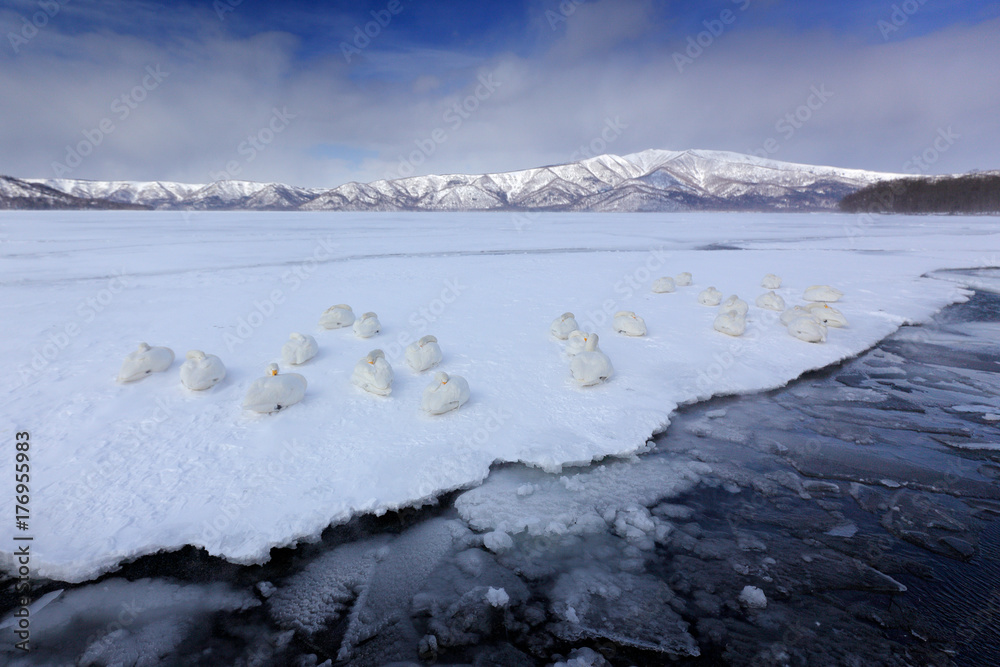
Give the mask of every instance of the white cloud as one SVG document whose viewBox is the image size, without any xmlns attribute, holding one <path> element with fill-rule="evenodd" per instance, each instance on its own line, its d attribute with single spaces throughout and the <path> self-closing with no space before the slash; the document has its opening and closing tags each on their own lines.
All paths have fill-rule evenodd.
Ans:
<svg viewBox="0 0 1000 667">
<path fill-rule="evenodd" d="M 930 167 L 935 173 L 997 167 L 1000 143 L 994 112 L 1000 105 L 998 19 L 889 43 L 866 44 L 825 33 L 797 34 L 734 29 L 720 36 L 694 63 L 679 74 L 671 54 L 685 46 L 683 37 L 667 42 L 652 31 L 648 3 L 636 1 L 629 13 L 608 0 L 581 5 L 543 53 L 529 56 L 500 53 L 489 58 L 393 44 L 388 33 L 365 50 L 365 63 L 348 64 L 340 55 L 303 61 L 295 55 L 300 42 L 289 33 L 271 32 L 244 39 L 228 36 L 216 22 L 159 42 L 113 32 L 66 34 L 54 21 L 15 56 L 9 48 L 0 58 L 0 145 L 3 149 L 0 173 L 29 177 L 53 177 L 52 165 L 107 117 L 116 126 L 69 177 L 203 181 L 235 159 L 242 178 L 321 187 L 377 179 L 398 168 L 400 159 L 434 143 L 415 173 L 499 171 L 567 161 L 579 147 L 598 137 L 607 119 L 618 117 L 627 127 L 607 148 L 619 155 L 652 147 L 756 150 L 772 137 L 780 141 L 776 159 L 898 171 L 914 155 L 931 146 L 939 129 L 951 127 L 960 137 Z M 122 120 L 111 105 L 142 82 L 146 66 L 159 66 L 170 75 Z M 812 86 L 824 86 L 834 94 L 789 138 L 775 128 L 778 120 L 807 102 Z M 296 116 L 250 159 L 242 144 L 265 129 L 276 107 Z M 355 161 L 324 158 L 316 145 L 357 147 L 377 151 L 378 157 Z M 479 77 L 491 75 L 496 88 L 467 111 L 460 106 L 483 89 Z M 0 25 L 11 25 L 12 13 L 0 13 Z M 434 130 L 444 131 L 445 141 L 434 141 Z"/>
</svg>

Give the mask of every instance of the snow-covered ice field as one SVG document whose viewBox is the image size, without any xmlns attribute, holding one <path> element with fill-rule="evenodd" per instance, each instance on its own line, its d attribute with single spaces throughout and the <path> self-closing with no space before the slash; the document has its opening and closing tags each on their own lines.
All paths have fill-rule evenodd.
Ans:
<svg viewBox="0 0 1000 667">
<path fill-rule="evenodd" d="M 442 492 L 482 482 L 494 462 L 520 461 L 548 470 L 642 451 L 649 436 L 664 429 L 677 406 L 718 394 L 762 391 L 863 351 L 905 323 L 921 322 L 946 305 L 966 298 L 961 282 L 925 276 L 939 269 L 1000 266 L 1000 225 L 995 217 L 889 217 L 868 221 L 855 216 L 815 214 L 432 214 L 40 213 L 0 213 L 2 302 L 8 323 L 0 337 L 4 366 L 4 437 L 12 442 L 15 431 L 31 431 L 31 521 L 33 575 L 74 582 L 90 579 L 132 557 L 191 544 L 238 563 L 264 562 L 271 548 L 315 538 L 331 523 L 428 501 Z M 810 284 L 831 284 L 846 294 L 838 305 L 851 324 L 831 331 L 825 344 L 809 344 L 790 337 L 773 313 L 753 306 L 766 272 L 784 277 L 779 294 L 793 307 Z M 316 336 L 321 352 L 299 368 L 310 383 L 304 401 L 281 413 L 264 417 L 241 409 L 243 395 L 294 330 Z M 403 360 L 402 347 L 428 333 L 436 335 L 445 354 L 439 369 L 468 378 L 473 398 L 457 412 L 431 418 L 420 411 L 420 396 L 434 373 L 413 374 Z M 598 333 L 616 371 L 607 385 L 574 387 L 560 343 L 549 336 L 550 321 L 569 309 L 584 328 Z M 711 329 L 716 309 L 698 305 L 697 294 L 709 285 L 750 302 L 747 334 L 733 339 Z M 126 386 L 114 381 L 122 360 L 140 341 L 172 347 L 178 358 L 167 371 Z M 178 368 L 189 348 L 219 355 L 229 369 L 225 381 L 207 392 L 190 392 L 179 383 Z M 395 370 L 394 390 L 388 399 L 366 394 L 349 382 L 354 364 L 373 348 L 382 348 Z M 321 313 L 336 302 L 379 314 L 382 334 L 359 340 L 347 329 L 325 331 L 316 324 Z M 6 570 L 12 567 L 14 497 L 0 494 L 0 557 Z M 628 339 L 611 331 L 610 315 L 631 309 L 646 319 L 648 336 Z M 654 279 L 691 271 L 695 283 L 669 294 L 651 294 Z M 4 466 L 14 470 L 14 448 L 7 447 Z"/>
</svg>

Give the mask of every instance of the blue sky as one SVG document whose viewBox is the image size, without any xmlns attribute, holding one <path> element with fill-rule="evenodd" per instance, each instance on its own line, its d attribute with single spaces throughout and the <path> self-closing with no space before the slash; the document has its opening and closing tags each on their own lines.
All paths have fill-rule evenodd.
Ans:
<svg viewBox="0 0 1000 667">
<path fill-rule="evenodd" d="M 0 85 L 6 94 L 0 98 L 0 172 L 23 177 L 204 181 L 225 177 L 322 187 L 413 174 L 500 171 L 563 162 L 600 152 L 625 154 L 651 148 L 704 148 L 753 153 L 781 160 L 912 173 L 941 173 L 1000 168 L 1000 3 L 950 0 L 825 3 L 753 0 L 682 3 L 659 0 L 522 1 L 481 3 L 390 0 L 357 3 L 232 0 L 169 3 L 98 0 L 9 0 L 0 5 Z"/>
</svg>

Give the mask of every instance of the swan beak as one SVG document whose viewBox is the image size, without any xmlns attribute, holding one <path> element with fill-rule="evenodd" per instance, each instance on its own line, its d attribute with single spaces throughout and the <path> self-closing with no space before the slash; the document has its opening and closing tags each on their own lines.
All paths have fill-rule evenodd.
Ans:
<svg viewBox="0 0 1000 667">
<path fill-rule="evenodd" d="M 272 376 L 276 376 L 278 373 L 278 371 L 276 370 L 272 370 L 271 373 Z"/>
</svg>

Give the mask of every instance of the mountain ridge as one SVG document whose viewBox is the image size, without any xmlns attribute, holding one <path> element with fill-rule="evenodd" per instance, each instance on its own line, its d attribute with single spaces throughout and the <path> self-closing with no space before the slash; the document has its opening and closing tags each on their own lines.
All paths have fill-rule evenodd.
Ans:
<svg viewBox="0 0 1000 667">
<path fill-rule="evenodd" d="M 836 210 L 842 197 L 878 182 L 909 175 L 784 162 L 726 151 L 651 149 L 622 156 L 606 154 L 570 163 L 548 165 L 521 170 L 480 174 L 437 174 L 363 183 L 352 181 L 330 189 L 304 188 L 284 184 L 229 180 L 203 184 L 189 184 L 166 181 L 94 181 L 67 179 L 4 179 L 22 184 L 18 202 L 24 205 L 33 190 L 42 201 L 60 199 L 53 192 L 73 198 L 60 202 L 59 206 L 89 208 L 144 208 L 158 210 L 291 210 L 314 211 L 606 211 L 749 210 Z M 13 199 L 0 190 L 0 200 L 9 200 L 6 208 L 31 208 L 10 204 Z"/>
</svg>

